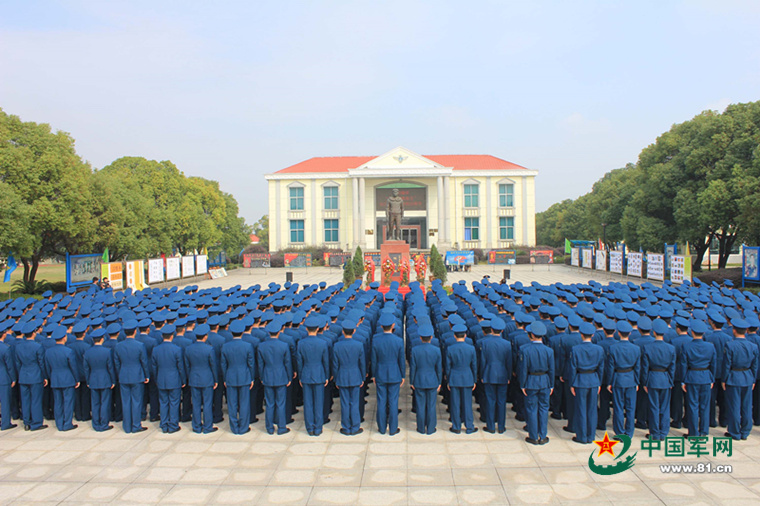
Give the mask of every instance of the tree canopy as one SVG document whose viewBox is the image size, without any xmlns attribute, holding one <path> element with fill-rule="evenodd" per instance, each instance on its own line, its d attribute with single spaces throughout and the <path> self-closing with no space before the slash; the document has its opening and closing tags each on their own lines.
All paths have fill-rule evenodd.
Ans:
<svg viewBox="0 0 760 506">
<path fill-rule="evenodd" d="M 56 255 L 98 252 L 108 248 L 111 259 L 142 258 L 159 254 L 186 253 L 207 249 L 213 253 L 223 249 L 234 252 L 248 244 L 250 229 L 238 214 L 238 205 L 233 196 L 221 191 L 217 182 L 195 177 L 187 177 L 170 161 L 156 161 L 138 157 L 119 158 L 101 170 L 93 170 L 75 151 L 73 138 L 65 132 L 52 132 L 50 125 L 25 122 L 0 110 L 0 197 L 5 205 L 0 217 L 0 253 L 12 252 L 24 263 L 24 281 L 34 281 L 40 260 Z"/>
<path fill-rule="evenodd" d="M 591 192 L 576 199 L 557 203 L 536 217 L 538 242 L 560 247 L 565 239 L 594 239 L 602 237 L 602 224 L 606 224 L 606 238 L 608 242 L 624 240 L 631 248 L 660 251 L 665 243 L 688 242 L 695 250 L 693 265 L 698 269 L 711 241 L 717 239 L 720 254 L 719 267 L 725 267 L 731 248 L 738 239 L 757 245 L 760 241 L 760 102 L 730 105 L 723 113 L 707 111 L 686 122 L 674 126 L 641 152 L 637 163 L 609 172 L 594 185 Z"/>
</svg>

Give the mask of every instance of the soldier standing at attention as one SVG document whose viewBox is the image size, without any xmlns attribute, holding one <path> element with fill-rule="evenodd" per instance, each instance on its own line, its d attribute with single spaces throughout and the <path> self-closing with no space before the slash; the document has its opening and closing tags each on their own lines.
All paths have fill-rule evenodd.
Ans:
<svg viewBox="0 0 760 506">
<path fill-rule="evenodd" d="M 658 319 L 653 323 L 652 327 L 655 337 L 655 341 L 643 347 L 642 364 L 643 375 L 641 380 L 649 402 L 649 438 L 655 440 L 664 440 L 670 430 L 670 396 L 673 385 L 675 374 L 676 355 L 674 346 L 663 341 L 668 328 L 664 320 Z"/>
<path fill-rule="evenodd" d="M 42 402 L 43 388 L 48 385 L 43 346 L 34 340 L 37 329 L 37 323 L 29 322 L 23 328 L 24 340 L 17 344 L 15 350 L 16 367 L 18 372 L 18 382 L 20 386 L 21 404 L 25 430 L 30 430 L 34 431 L 47 428 L 43 423 Z"/>
<path fill-rule="evenodd" d="M 753 426 L 752 409 L 752 392 L 758 368 L 758 349 L 756 345 L 746 339 L 748 324 L 744 319 L 734 318 L 731 322 L 735 338 L 726 344 L 724 356 L 724 373 L 723 388 L 726 400 L 728 429 L 725 435 L 734 439 L 747 440 Z"/>
<path fill-rule="evenodd" d="M 547 330 L 542 322 L 533 322 L 528 328 L 530 343 L 520 348 L 517 368 L 520 387 L 525 398 L 525 406 L 526 422 L 528 431 L 527 442 L 536 445 L 548 443 L 547 429 L 548 419 L 549 401 L 552 390 L 555 363 L 553 350 L 541 342 Z"/>
<path fill-rule="evenodd" d="M 135 339 L 137 326 L 137 320 L 126 320 L 122 327 L 125 333 L 125 339 L 117 343 L 114 349 L 114 364 L 117 374 L 121 392 L 123 427 L 125 433 L 134 433 L 146 430 L 141 424 L 145 386 L 149 381 L 150 375 L 146 348 L 141 342 Z"/>
<path fill-rule="evenodd" d="M 209 331 L 208 325 L 204 323 L 197 326 L 194 331 L 197 341 L 186 348 L 184 356 L 185 365 L 188 376 L 188 383 L 191 389 L 192 403 L 192 428 L 194 433 L 210 433 L 218 430 L 213 424 L 212 406 L 214 389 L 218 388 L 218 379 L 216 373 L 215 352 L 212 346 L 207 343 Z"/>
<path fill-rule="evenodd" d="M 485 414 L 486 424 L 485 431 L 494 434 L 497 429 L 500 434 L 505 432 L 507 384 L 509 379 L 512 375 L 512 352 L 511 345 L 501 337 L 501 333 L 507 326 L 501 318 L 493 318 L 491 322 L 490 331 L 482 341 L 480 370 L 485 392 Z"/>
<path fill-rule="evenodd" d="M 0 328 L 0 415 L 1 421 L 0 430 L 7 430 L 18 426 L 12 423 L 11 402 L 11 392 L 17 381 L 16 369 L 13 356 L 13 350 L 4 342 L 10 328 L 10 322 L 3 324 Z"/>
<path fill-rule="evenodd" d="M 592 338 L 596 331 L 593 324 L 584 321 L 580 327 L 582 343 L 573 347 L 571 354 L 569 379 L 571 387 L 571 394 L 575 397 L 575 411 L 574 426 L 577 434 L 572 438 L 576 443 L 589 444 L 595 439 L 598 412 L 597 405 L 598 395 L 601 389 L 604 366 L 604 351 L 602 347 L 591 342 Z"/>
<path fill-rule="evenodd" d="M 452 424 L 450 431 L 457 434 L 461 433 L 461 426 L 464 422 L 467 435 L 478 431 L 474 425 L 472 406 L 472 392 L 475 388 L 477 379 L 477 363 L 475 347 L 465 342 L 466 334 L 458 325 L 454 330 L 456 342 L 447 348 L 446 369 L 446 375 L 450 392 L 450 409 Z"/>
<path fill-rule="evenodd" d="M 116 382 L 116 374 L 114 369 L 112 352 L 103 345 L 105 330 L 97 329 L 90 335 L 93 340 L 93 346 L 86 351 L 83 358 L 83 366 L 86 379 L 91 395 L 92 417 L 92 426 L 95 431 L 100 432 L 110 430 L 113 426 L 109 425 L 111 410 L 111 394 Z"/>
<path fill-rule="evenodd" d="M 290 352 L 290 346 L 279 338 L 282 331 L 282 326 L 278 321 L 274 320 L 265 327 L 270 337 L 258 346 L 257 355 L 259 372 L 264 388 L 266 408 L 265 417 L 265 424 L 268 434 L 274 434 L 275 430 L 274 425 L 277 424 L 277 434 L 281 435 L 290 432 L 287 423 L 289 414 L 287 410 L 287 390 L 295 376 L 292 367 L 292 360 Z"/>
<path fill-rule="evenodd" d="M 395 316 L 391 313 L 383 313 L 378 321 L 383 330 L 381 334 L 375 336 L 372 343 L 371 362 L 374 374 L 373 381 L 376 385 L 377 405 L 377 421 L 379 433 L 384 435 L 387 429 L 392 437 L 400 432 L 398 426 L 398 411 L 399 391 L 404 382 L 406 366 L 403 340 L 394 334 Z"/>
<path fill-rule="evenodd" d="M 693 320 L 690 325 L 693 338 L 682 346 L 678 364 L 680 371 L 678 376 L 684 380 L 681 386 L 686 398 L 686 423 L 688 427 L 688 437 L 709 436 L 709 420 L 711 393 L 716 373 L 717 357 L 714 345 L 704 340 L 703 336 L 708 330 L 707 324 L 700 320 Z"/>
<path fill-rule="evenodd" d="M 432 325 L 421 325 L 418 331 L 422 344 L 412 348 L 410 359 L 410 384 L 415 393 L 414 399 L 416 408 L 417 431 L 422 434 L 433 434 L 436 430 L 436 397 L 441 388 L 442 372 L 442 357 L 440 349 L 431 344 L 434 331 Z"/>
<path fill-rule="evenodd" d="M 174 433 L 180 431 L 179 416 L 180 402 L 182 387 L 186 385 L 186 374 L 182 351 L 180 347 L 173 343 L 175 328 L 173 324 L 167 324 L 162 329 L 164 341 L 154 348 L 151 360 L 152 373 L 156 380 L 159 391 L 160 413 L 160 427 L 164 433 Z"/>
<path fill-rule="evenodd" d="M 322 432 L 325 409 L 324 399 L 325 389 L 330 379 L 330 367 L 329 346 L 326 340 L 321 338 L 317 335 L 321 324 L 321 318 L 316 315 L 311 315 L 304 320 L 307 331 L 307 337 L 302 339 L 298 342 L 296 356 L 298 375 L 303 391 L 303 404 L 305 425 L 307 432 L 310 436 L 319 436 Z"/>
<path fill-rule="evenodd" d="M 235 321 L 230 326 L 233 338 L 223 345 L 221 357 L 222 365 L 222 375 L 227 393 L 228 413 L 230 420 L 231 433 L 241 435 L 250 431 L 250 392 L 256 378 L 256 360 L 253 346 L 249 343 L 242 340 L 242 336 L 245 331 L 245 325 L 240 321 Z"/>
<path fill-rule="evenodd" d="M 53 337 L 56 343 L 52 348 L 48 349 L 45 355 L 45 361 L 54 397 L 54 414 L 56 426 L 59 431 L 67 431 L 77 428 L 77 425 L 72 423 L 74 407 L 74 393 L 79 384 L 77 380 L 78 372 L 74 351 L 65 345 L 67 335 L 65 327 L 57 326 L 53 332 Z"/>
<path fill-rule="evenodd" d="M 363 401 L 360 395 L 361 388 L 366 377 L 366 362 L 364 346 L 361 342 L 352 339 L 357 325 L 356 321 L 344 320 L 342 324 L 344 339 L 337 341 L 333 348 L 332 366 L 335 377 L 335 384 L 339 390 L 341 410 L 341 427 L 340 432 L 345 435 L 356 435 L 362 433 L 359 403 Z"/>
<path fill-rule="evenodd" d="M 608 390 L 612 393 L 613 405 L 613 430 L 616 435 L 625 434 L 632 439 L 634 432 L 637 394 L 641 369 L 641 348 L 629 342 L 629 337 L 633 329 L 629 322 L 621 319 L 616 326 L 620 341 L 609 347 L 606 365 L 606 375 L 609 381 Z"/>
</svg>

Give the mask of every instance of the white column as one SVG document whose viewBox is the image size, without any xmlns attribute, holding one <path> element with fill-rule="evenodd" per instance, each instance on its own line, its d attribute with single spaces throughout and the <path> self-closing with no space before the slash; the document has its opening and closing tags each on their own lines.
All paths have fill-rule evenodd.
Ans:
<svg viewBox="0 0 760 506">
<path fill-rule="evenodd" d="M 445 241 L 446 234 L 445 229 L 445 199 L 443 179 L 443 176 L 437 176 L 437 188 L 438 210 L 438 221 L 437 225 L 438 229 L 438 234 L 437 241 L 439 245 Z"/>
<path fill-rule="evenodd" d="M 359 182 L 358 178 L 352 178 L 353 202 L 352 216 L 353 218 L 353 233 L 352 244 L 354 249 L 358 243 L 359 235 L 359 226 L 360 222 L 359 209 Z"/>
<path fill-rule="evenodd" d="M 493 208 L 491 204 L 492 200 L 492 191 L 491 178 L 489 175 L 486 179 L 486 205 L 484 210 L 481 205 L 481 215 L 485 213 L 486 235 L 486 248 L 492 248 L 493 244 L 492 240 L 493 236 L 492 231 L 493 227 L 492 220 L 492 210 Z"/>
<path fill-rule="evenodd" d="M 366 239 L 365 228 L 366 230 L 365 215 L 366 210 L 365 187 L 365 178 L 361 177 L 359 180 L 359 214 L 360 220 L 358 241 L 363 250 L 367 248 L 365 243 Z"/>
<path fill-rule="evenodd" d="M 450 197 L 450 176 L 444 176 L 443 180 L 444 188 L 444 194 L 445 198 L 444 205 L 445 224 L 444 228 L 445 232 L 443 245 L 448 249 L 451 245 L 453 235 L 451 225 L 451 210 L 455 203 L 447 201 Z"/>
</svg>

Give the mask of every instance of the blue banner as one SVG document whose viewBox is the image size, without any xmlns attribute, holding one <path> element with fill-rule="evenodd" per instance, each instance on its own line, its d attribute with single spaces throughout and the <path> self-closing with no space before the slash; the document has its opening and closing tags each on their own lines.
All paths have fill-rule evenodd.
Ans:
<svg viewBox="0 0 760 506">
<path fill-rule="evenodd" d="M 6 270 L 4 275 L 4 279 L 3 283 L 7 283 L 10 282 L 12 272 L 17 268 L 17 263 L 11 252 L 9 253 Z"/>
<path fill-rule="evenodd" d="M 447 251 L 445 257 L 445 261 L 446 265 L 474 265 L 474 251 L 470 250 L 468 251 Z"/>
<path fill-rule="evenodd" d="M 755 281 L 760 281 L 760 247 L 754 247 L 742 246 L 743 254 L 742 281 L 746 280 Z"/>
</svg>

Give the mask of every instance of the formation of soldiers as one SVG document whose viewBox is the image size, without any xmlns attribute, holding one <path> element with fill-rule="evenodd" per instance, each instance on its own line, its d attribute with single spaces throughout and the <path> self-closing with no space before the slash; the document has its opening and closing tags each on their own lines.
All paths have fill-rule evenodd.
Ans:
<svg viewBox="0 0 760 506">
<path fill-rule="evenodd" d="M 25 431 L 46 429 L 44 419 L 54 420 L 59 432 L 77 428 L 73 421 L 90 421 L 95 431 L 107 431 L 118 421 L 128 433 L 147 430 L 142 421 L 159 421 L 163 433 L 178 432 L 181 422 L 191 422 L 194 433 L 215 432 L 226 407 L 231 432 L 245 435 L 263 412 L 268 434 L 285 434 L 301 406 L 306 432 L 319 437 L 338 398 L 342 435 L 360 434 L 370 382 L 377 398 L 376 425 L 382 435 L 399 433 L 399 395 L 408 373 L 418 433 L 434 434 L 438 399 L 447 405 L 453 433 L 476 433 L 474 403 L 487 433 L 505 433 L 508 403 L 527 433 L 527 443 L 546 444 L 548 417 L 567 420 L 564 430 L 574 433 L 573 441 L 588 445 L 612 418 L 613 432 L 633 437 L 635 428 L 648 430 L 645 438 L 664 439 L 672 428 L 687 427 L 686 436 L 706 436 L 711 427 L 727 427 L 726 436 L 745 440 L 760 421 L 758 374 L 760 298 L 726 283 L 655 286 L 651 284 L 493 284 L 487 278 L 468 286 L 460 281 L 450 293 L 436 281 L 426 295 L 416 282 L 404 298 L 395 285 L 384 295 L 376 282 L 363 291 L 359 281 L 349 286 L 292 284 L 200 290 L 196 287 L 116 291 L 93 286 L 86 293 L 44 294 L 42 300 L 17 298 L 0 304 L 0 430 L 14 429 L 13 419 L 22 420 Z"/>
</svg>

